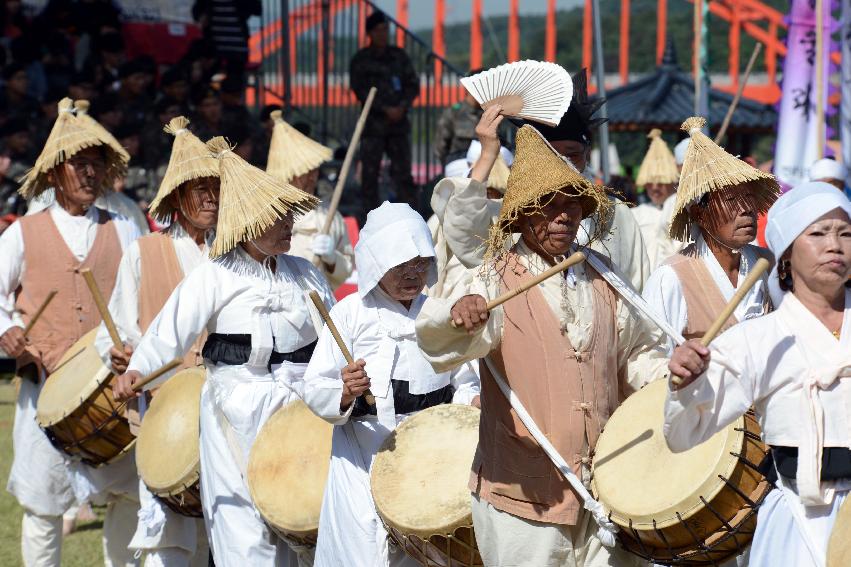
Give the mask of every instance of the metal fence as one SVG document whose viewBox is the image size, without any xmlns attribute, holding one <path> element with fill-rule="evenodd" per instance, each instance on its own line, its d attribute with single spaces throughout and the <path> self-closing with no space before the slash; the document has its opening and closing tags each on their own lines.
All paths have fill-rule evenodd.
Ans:
<svg viewBox="0 0 851 567">
<path fill-rule="evenodd" d="M 305 122 L 310 125 L 312 135 L 332 147 L 347 146 L 361 108 L 349 86 L 349 62 L 356 52 L 367 45 L 364 19 L 378 7 L 368 0 L 265 0 L 259 31 L 252 35 L 250 42 L 252 59 L 256 67 L 254 105 L 261 106 L 267 104 L 281 104 L 285 115 L 292 122 Z M 391 24 L 391 41 L 406 50 L 420 79 L 420 93 L 409 114 L 412 127 L 413 175 L 419 186 L 428 186 L 443 171 L 432 150 L 432 142 L 438 118 L 443 110 L 463 97 L 459 80 L 463 73 L 432 51 L 430 45 L 388 16 Z"/>
</svg>

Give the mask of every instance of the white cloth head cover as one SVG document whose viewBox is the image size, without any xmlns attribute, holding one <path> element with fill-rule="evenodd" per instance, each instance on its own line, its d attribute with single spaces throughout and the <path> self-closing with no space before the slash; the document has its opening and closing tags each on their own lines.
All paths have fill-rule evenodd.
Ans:
<svg viewBox="0 0 851 567">
<path fill-rule="evenodd" d="M 768 211 L 765 235 L 766 241 L 776 260 L 775 266 L 769 277 L 769 291 L 775 308 L 779 306 L 785 293 L 780 289 L 778 271 L 781 257 L 803 231 L 822 216 L 835 209 L 842 209 L 851 219 L 851 203 L 841 190 L 825 182 L 816 181 L 805 183 L 794 188 L 782 195 Z"/>
<path fill-rule="evenodd" d="M 833 159 L 823 158 L 813 163 L 809 170 L 809 177 L 810 181 L 815 181 L 829 179 L 836 179 L 844 181 L 847 176 L 847 170 L 842 164 Z"/>
<path fill-rule="evenodd" d="M 359 239 L 354 250 L 357 269 L 358 292 L 361 297 L 366 297 L 369 292 L 377 286 L 380 280 L 391 268 L 417 257 L 435 257 L 435 251 L 430 231 L 424 219 L 407 204 L 386 202 L 368 213 L 366 222 L 359 235 Z M 428 274 L 426 286 L 431 287 L 437 282 L 437 272 L 436 263 L 432 262 Z"/>
<path fill-rule="evenodd" d="M 678 166 L 682 166 L 684 162 L 685 158 L 690 142 L 691 138 L 685 138 L 676 145 L 674 150 L 674 154 L 676 162 Z"/>
<path fill-rule="evenodd" d="M 479 159 L 482 151 L 482 147 L 480 141 L 474 139 L 469 146 L 466 158 L 467 163 L 471 166 Z M 500 146 L 500 155 L 510 168 L 513 163 L 514 157 L 513 153 L 504 146 Z"/>
<path fill-rule="evenodd" d="M 460 158 L 450 162 L 445 166 L 444 173 L 444 177 L 448 178 L 453 177 L 467 177 L 470 167 L 465 158 Z"/>
</svg>

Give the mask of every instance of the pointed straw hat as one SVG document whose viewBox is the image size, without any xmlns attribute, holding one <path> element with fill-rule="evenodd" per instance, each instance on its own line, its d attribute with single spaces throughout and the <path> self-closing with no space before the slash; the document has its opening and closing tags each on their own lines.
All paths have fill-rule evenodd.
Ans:
<svg viewBox="0 0 851 567">
<path fill-rule="evenodd" d="M 661 137 L 661 130 L 653 128 L 647 136 L 651 141 L 647 152 L 641 164 L 636 180 L 636 185 L 643 186 L 650 184 L 675 184 L 679 178 L 679 173 L 674 156 L 666 143 Z"/>
<path fill-rule="evenodd" d="M 163 128 L 164 132 L 174 136 L 174 140 L 168 166 L 156 196 L 150 206 L 150 214 L 160 220 L 170 220 L 176 211 L 167 197 L 184 183 L 191 180 L 206 177 L 219 178 L 219 163 L 204 143 L 188 130 L 189 120 L 182 116 L 174 118 Z"/>
<path fill-rule="evenodd" d="M 293 178 L 311 171 L 332 158 L 334 151 L 304 135 L 282 119 L 280 111 L 274 111 L 269 115 L 275 122 L 268 156 L 267 173 L 284 182 L 290 182 Z"/>
<path fill-rule="evenodd" d="M 257 238 L 280 218 L 289 213 L 299 216 L 315 208 L 319 202 L 317 198 L 275 178 L 250 164 L 234 153 L 224 137 L 215 137 L 207 143 L 207 147 L 219 162 L 221 192 L 216 236 L 210 253 L 212 257 L 222 256 L 234 248 L 237 244 Z"/>
<path fill-rule="evenodd" d="M 583 219 L 597 211 L 605 218 L 611 213 L 611 206 L 603 188 L 595 185 L 580 174 L 578 170 L 552 147 L 535 128 L 526 124 L 517 132 L 515 160 L 510 170 L 502 208 L 498 221 L 490 229 L 485 257 L 487 261 L 501 254 L 514 232 L 518 232 L 517 221 L 522 217 L 536 211 L 541 205 L 541 198 L 557 193 L 574 196 L 581 201 Z M 597 226 L 604 226 L 606 222 L 599 222 Z M 588 235 L 593 238 L 600 235 Z"/>
<path fill-rule="evenodd" d="M 69 98 L 63 98 L 58 105 L 58 115 L 45 144 L 33 167 L 21 179 L 22 184 L 18 192 L 28 200 L 40 194 L 50 187 L 48 175 L 51 170 L 77 153 L 87 148 L 101 146 L 105 148 L 106 173 L 103 190 L 111 187 L 115 180 L 126 173 L 127 163 L 113 147 L 105 143 L 91 127 L 74 116 L 73 111 L 73 101 Z"/>
<path fill-rule="evenodd" d="M 681 173 L 670 231 L 670 236 L 684 242 L 688 240 L 692 220 L 689 213 L 689 208 L 706 194 L 747 184 L 753 191 L 754 201 L 749 201 L 749 205 L 755 207 L 758 213 L 765 213 L 780 195 L 780 187 L 772 175 L 759 170 L 725 151 L 702 132 L 702 128 L 707 124 L 703 117 L 692 117 L 683 122 L 682 129 L 689 134 L 690 140 Z"/>
<path fill-rule="evenodd" d="M 511 170 L 500 153 L 494 163 L 487 180 L 487 187 L 497 190 L 504 194 L 506 192 L 508 185 L 508 181 Z"/>
<path fill-rule="evenodd" d="M 102 141 L 106 145 L 113 149 L 128 164 L 130 159 L 129 153 L 126 150 L 110 132 L 89 114 L 90 102 L 83 99 L 74 101 L 75 114 L 79 121 L 92 129 Z"/>
</svg>

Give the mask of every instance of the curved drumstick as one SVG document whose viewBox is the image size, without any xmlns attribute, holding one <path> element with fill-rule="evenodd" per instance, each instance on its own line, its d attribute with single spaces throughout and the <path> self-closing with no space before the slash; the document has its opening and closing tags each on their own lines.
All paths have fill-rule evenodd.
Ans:
<svg viewBox="0 0 851 567">
<path fill-rule="evenodd" d="M 114 322 L 108 310 L 107 305 L 91 270 L 87 268 L 80 271 L 92 295 L 98 310 L 105 325 L 115 348 L 123 352 L 124 346 Z"/>
<path fill-rule="evenodd" d="M 726 322 L 744 298 L 744 297 L 762 276 L 770 267 L 769 261 L 764 258 L 760 258 L 720 314 L 715 320 L 700 341 L 704 347 L 708 347 L 711 341 L 715 339 Z M 682 380 L 676 376 L 671 376 L 671 382 L 675 385 L 681 384 Z"/>
<path fill-rule="evenodd" d="M 151 382 L 159 378 L 164 374 L 180 366 L 183 362 L 183 358 L 175 358 L 150 374 L 144 377 L 134 384 L 131 388 L 133 392 L 138 392 Z"/>
<path fill-rule="evenodd" d="M 30 320 L 26 325 L 23 332 L 24 337 L 26 338 L 34 325 L 42 315 L 44 311 L 57 294 L 59 292 L 56 290 L 51 290 L 45 299 L 33 315 Z"/>
<path fill-rule="evenodd" d="M 516 288 L 505 293 L 487 303 L 487 310 L 490 311 L 511 299 L 521 294 L 556 274 L 560 273 L 575 265 L 585 261 L 586 257 L 583 252 L 577 251 L 566 259 L 531 279 L 522 284 Z M 458 328 L 454 320 L 450 322 L 453 328 Z"/>
<path fill-rule="evenodd" d="M 325 322 L 335 341 L 342 352 L 347 364 L 351 365 L 355 362 L 352 356 L 339 333 L 339 332 L 322 300 L 316 291 L 312 291 L 308 294 Z M 367 404 L 371 408 L 375 407 L 375 397 L 368 388 L 362 395 Z"/>
</svg>

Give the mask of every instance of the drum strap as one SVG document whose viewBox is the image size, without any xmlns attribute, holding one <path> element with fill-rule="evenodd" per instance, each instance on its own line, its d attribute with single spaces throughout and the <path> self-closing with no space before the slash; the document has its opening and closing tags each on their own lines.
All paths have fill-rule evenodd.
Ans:
<svg viewBox="0 0 851 567">
<path fill-rule="evenodd" d="M 504 378 L 490 358 L 486 356 L 484 360 L 492 376 L 523 424 L 571 486 L 583 501 L 583 505 L 593 516 L 599 527 L 597 535 L 605 547 L 614 547 L 616 542 L 615 535 L 618 530 L 617 526 L 609 520 L 608 516 L 601 503 L 594 499 L 582 482 L 573 472 L 564 459 L 538 427 L 519 399 L 509 386 Z"/>
</svg>

